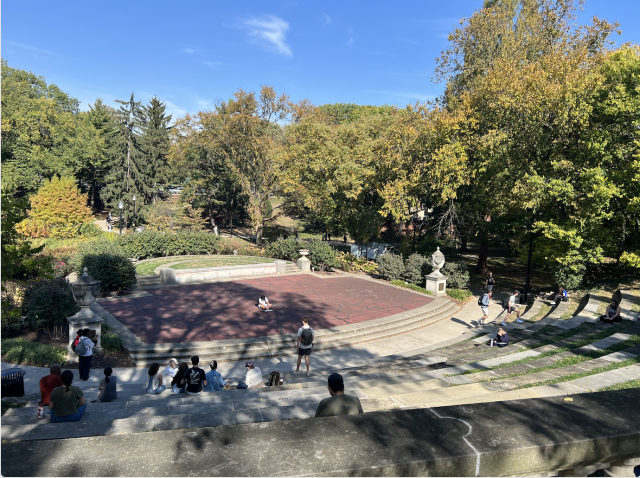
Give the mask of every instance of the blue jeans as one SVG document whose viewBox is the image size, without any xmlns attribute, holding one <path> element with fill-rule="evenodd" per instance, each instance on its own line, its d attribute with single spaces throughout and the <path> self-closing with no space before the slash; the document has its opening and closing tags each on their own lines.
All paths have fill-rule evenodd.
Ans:
<svg viewBox="0 0 640 478">
<path fill-rule="evenodd" d="M 164 385 L 160 385 L 157 389 L 148 388 L 146 391 L 147 394 L 159 394 L 166 390 L 166 386 L 163 384 Z"/>
<path fill-rule="evenodd" d="M 74 414 L 65 416 L 55 416 L 55 410 L 49 410 L 51 424 L 52 423 L 75 422 L 80 421 L 85 411 L 87 404 L 78 407 L 78 412 Z"/>
<path fill-rule="evenodd" d="M 248 389 L 248 385 L 247 384 L 243 382 L 239 382 L 237 386 L 237 389 Z"/>
<path fill-rule="evenodd" d="M 185 393 L 185 389 L 183 388 L 178 388 L 177 384 L 176 384 L 172 386 L 173 393 L 179 394 L 177 393 Z"/>
</svg>

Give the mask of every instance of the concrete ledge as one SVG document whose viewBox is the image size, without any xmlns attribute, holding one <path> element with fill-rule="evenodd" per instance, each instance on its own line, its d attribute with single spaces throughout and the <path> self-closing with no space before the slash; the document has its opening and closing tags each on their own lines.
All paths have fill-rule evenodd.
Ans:
<svg viewBox="0 0 640 478">
<path fill-rule="evenodd" d="M 430 409 L 398 410 L 343 417 L 299 419 L 194 429 L 187 420 L 179 424 L 186 429 L 124 435 L 32 442 L 2 443 L 2 472 L 4 476 L 333 476 L 500 476 L 541 475 L 556 471 L 579 469 L 601 464 L 630 466 L 640 454 L 640 388 L 617 391 L 574 395 L 571 402 L 558 397 L 453 406 Z M 93 453 L 90 460 L 70 460 L 69 456 L 80 456 L 88 450 L 109 450 L 109 453 Z M 164 423 L 152 423 L 160 429 Z M 148 418 L 144 426 L 153 425 Z"/>
</svg>

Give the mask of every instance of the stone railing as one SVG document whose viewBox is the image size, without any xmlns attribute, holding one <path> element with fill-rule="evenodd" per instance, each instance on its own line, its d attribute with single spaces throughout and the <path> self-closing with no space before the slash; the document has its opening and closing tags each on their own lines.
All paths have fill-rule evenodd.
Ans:
<svg viewBox="0 0 640 478">
<path fill-rule="evenodd" d="M 279 260 L 275 260 L 271 263 L 264 263 L 229 266 L 187 269 L 173 269 L 169 267 L 160 268 L 159 273 L 162 283 L 166 284 L 185 283 L 214 279 L 247 276 L 269 275 L 282 274 L 286 272 L 286 261 Z"/>
</svg>

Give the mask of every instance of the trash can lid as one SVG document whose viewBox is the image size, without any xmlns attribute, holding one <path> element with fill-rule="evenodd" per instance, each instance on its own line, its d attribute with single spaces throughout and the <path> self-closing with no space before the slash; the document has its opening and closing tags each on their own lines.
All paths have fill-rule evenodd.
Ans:
<svg viewBox="0 0 640 478">
<path fill-rule="evenodd" d="M 12 368 L 10 369 L 2 370 L 1 375 L 2 377 L 20 373 L 21 375 L 22 373 L 22 369 L 18 368 Z"/>
</svg>

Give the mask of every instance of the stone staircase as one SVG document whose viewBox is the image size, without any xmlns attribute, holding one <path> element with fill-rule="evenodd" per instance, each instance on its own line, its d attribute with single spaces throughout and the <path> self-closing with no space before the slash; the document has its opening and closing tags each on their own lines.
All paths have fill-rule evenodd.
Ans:
<svg viewBox="0 0 640 478">
<path fill-rule="evenodd" d="M 163 284 L 161 277 L 158 275 L 154 274 L 152 275 L 148 275 L 142 276 L 136 275 L 137 280 L 136 289 L 143 289 L 150 286 L 157 286 Z"/>
<path fill-rule="evenodd" d="M 297 337 L 294 333 L 281 335 L 242 339 L 234 339 L 211 342 L 198 342 L 126 345 L 130 354 L 137 366 L 145 366 L 154 362 L 165 363 L 172 357 L 189 362 L 190 356 L 199 355 L 203 364 L 214 359 L 219 361 L 255 359 L 291 354 L 295 347 Z M 454 302 L 444 298 L 437 298 L 430 303 L 422 307 L 391 316 L 350 325 L 316 330 L 313 350 L 319 351 L 347 346 L 362 342 L 385 338 L 415 330 L 448 317 L 459 309 Z"/>
</svg>

